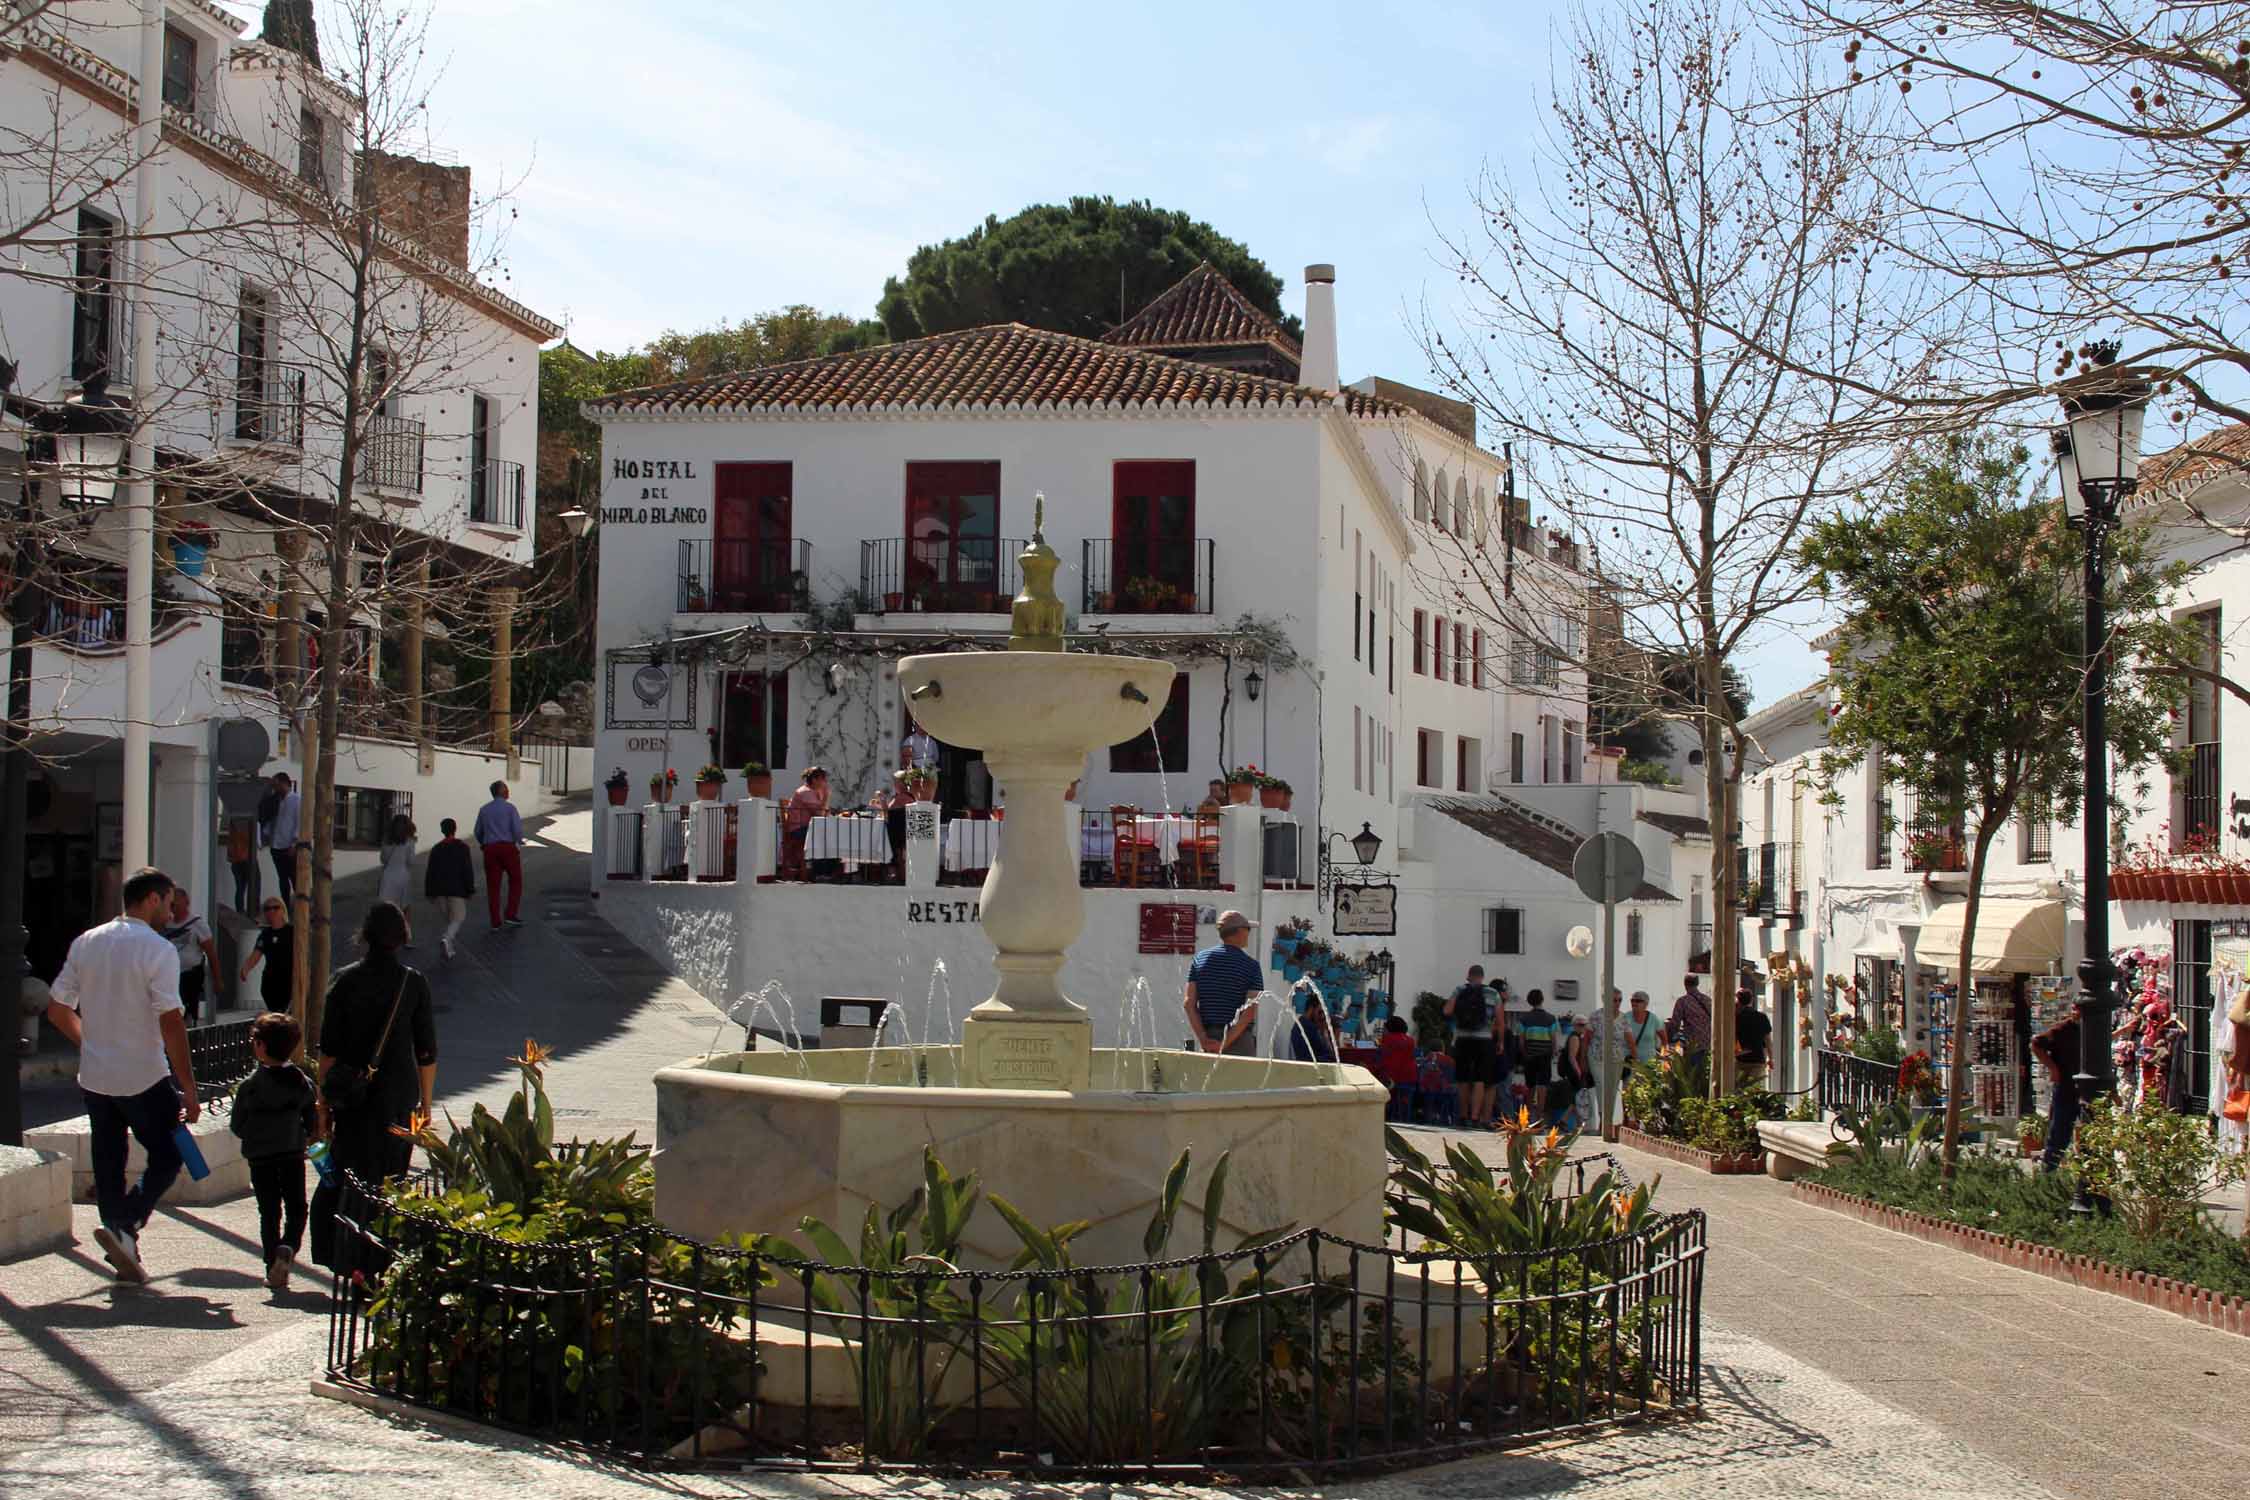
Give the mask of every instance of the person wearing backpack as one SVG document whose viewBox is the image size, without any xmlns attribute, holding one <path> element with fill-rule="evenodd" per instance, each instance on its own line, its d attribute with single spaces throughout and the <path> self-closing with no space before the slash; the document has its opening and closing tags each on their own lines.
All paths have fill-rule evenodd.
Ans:
<svg viewBox="0 0 2250 1500">
<path fill-rule="evenodd" d="M 1553 1079 L 1560 1033 L 1557 1018 L 1547 1010 L 1542 989 L 1532 988 L 1526 994 L 1528 1010 L 1516 1027 L 1521 1039 L 1520 1059 L 1527 1095 L 1527 1107 L 1533 1120 L 1546 1119 L 1545 1094 Z"/>
<path fill-rule="evenodd" d="M 1463 1124 L 1470 1128 L 1491 1128 L 1498 1073 L 1494 1033 L 1494 995 L 1485 983 L 1482 966 L 1471 965 L 1462 984 L 1445 1003 L 1444 1014 L 1452 1025 L 1454 1037 L 1453 1054 Z"/>
</svg>

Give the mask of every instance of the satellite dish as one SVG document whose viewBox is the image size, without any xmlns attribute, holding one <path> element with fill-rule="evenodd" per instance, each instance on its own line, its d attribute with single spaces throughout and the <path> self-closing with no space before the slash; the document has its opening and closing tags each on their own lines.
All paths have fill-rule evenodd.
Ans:
<svg viewBox="0 0 2250 1500">
<path fill-rule="evenodd" d="M 1565 942 L 1566 950 L 1571 957 L 1579 959 L 1587 958 L 1592 954 L 1594 946 L 1594 935 L 1590 928 L 1584 925 L 1579 925 L 1571 928 L 1566 936 Z"/>
</svg>

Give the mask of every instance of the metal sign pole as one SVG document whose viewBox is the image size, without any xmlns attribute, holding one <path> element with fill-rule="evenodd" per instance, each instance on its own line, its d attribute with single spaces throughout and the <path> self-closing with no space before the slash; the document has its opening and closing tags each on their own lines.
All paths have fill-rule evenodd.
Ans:
<svg viewBox="0 0 2250 1500">
<path fill-rule="evenodd" d="M 1601 1111 L 1600 1130 L 1605 1142 L 1615 1143 L 1618 1138 L 1615 1121 L 1616 1089 L 1615 1026 L 1609 1003 L 1615 986 L 1615 887 L 1612 881 L 1609 885 L 1610 898 L 1602 903 L 1602 925 L 1600 979 L 1596 1013 L 1601 1045 L 1599 1098 Z M 1605 877 L 1610 870 L 1605 860 Z"/>
<path fill-rule="evenodd" d="M 1614 966 L 1615 907 L 1620 900 L 1631 898 L 1645 876 L 1645 861 L 1634 841 L 1617 833 L 1600 833 L 1582 842 L 1573 861 L 1573 877 L 1581 893 L 1602 907 L 1602 940 L 1595 1014 L 1600 1036 L 1601 1075 L 1599 1081 L 1602 1137 L 1608 1142 L 1617 1139 L 1613 1119 L 1616 1096 L 1616 1037 L 1609 1010 L 1610 993 L 1615 987 Z"/>
</svg>

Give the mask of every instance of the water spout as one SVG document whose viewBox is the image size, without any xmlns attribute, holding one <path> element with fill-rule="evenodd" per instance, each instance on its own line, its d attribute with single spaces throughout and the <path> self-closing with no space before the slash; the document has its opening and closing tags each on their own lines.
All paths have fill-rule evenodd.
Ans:
<svg viewBox="0 0 2250 1500">
<path fill-rule="evenodd" d="M 1124 700 L 1145 704 L 1151 701 L 1147 695 L 1131 682 L 1121 684 L 1119 696 Z"/>
</svg>

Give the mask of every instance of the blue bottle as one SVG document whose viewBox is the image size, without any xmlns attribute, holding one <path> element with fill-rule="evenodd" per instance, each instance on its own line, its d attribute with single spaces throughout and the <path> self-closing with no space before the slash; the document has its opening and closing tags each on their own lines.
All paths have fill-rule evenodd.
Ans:
<svg viewBox="0 0 2250 1500">
<path fill-rule="evenodd" d="M 205 1179 L 210 1175 L 210 1169 L 191 1131 L 184 1122 L 175 1127 L 172 1139 L 191 1178 L 198 1181 Z"/>
<path fill-rule="evenodd" d="M 308 1149 L 307 1154 L 320 1180 L 326 1181 L 331 1174 L 330 1151 L 329 1143 L 325 1141 L 314 1142 Z"/>
</svg>

